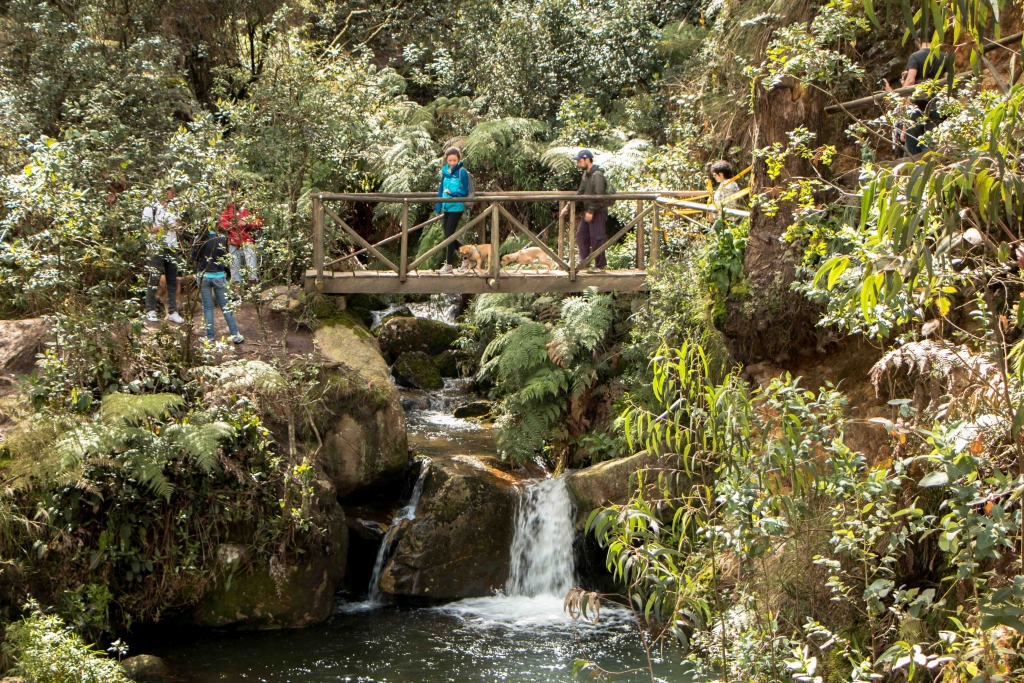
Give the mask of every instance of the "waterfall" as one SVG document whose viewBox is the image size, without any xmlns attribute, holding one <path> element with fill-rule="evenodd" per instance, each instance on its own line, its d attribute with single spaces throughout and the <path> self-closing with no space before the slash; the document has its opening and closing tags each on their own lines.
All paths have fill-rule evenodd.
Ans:
<svg viewBox="0 0 1024 683">
<path fill-rule="evenodd" d="M 573 520 L 573 506 L 564 476 L 540 481 L 527 487 L 522 496 L 516 517 L 515 529 L 511 552 L 511 569 L 506 588 L 509 595 L 530 597 L 553 596 L 561 600 L 575 584 L 573 546 L 575 531 Z"/>
<path fill-rule="evenodd" d="M 369 602 L 374 605 L 380 605 L 385 603 L 385 598 L 379 587 L 379 581 L 390 552 L 395 534 L 401 522 L 415 519 L 417 508 L 422 495 L 430 463 L 429 459 L 422 458 L 420 471 L 407 504 L 396 513 L 387 532 L 382 540 L 375 562 L 369 587 Z"/>
</svg>

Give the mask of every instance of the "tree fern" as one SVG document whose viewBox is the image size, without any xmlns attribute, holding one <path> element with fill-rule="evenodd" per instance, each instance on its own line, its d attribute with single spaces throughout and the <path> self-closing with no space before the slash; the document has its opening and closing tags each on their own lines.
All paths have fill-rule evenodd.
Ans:
<svg viewBox="0 0 1024 683">
<path fill-rule="evenodd" d="M 234 431 L 230 425 L 216 420 L 171 421 L 170 411 L 183 405 L 185 400 L 174 394 L 131 395 L 127 394 L 111 394 L 104 399 L 96 422 L 81 427 L 63 437 L 54 447 L 66 478 L 87 465 L 111 464 L 119 466 L 133 479 L 156 495 L 169 499 L 174 488 L 164 474 L 165 466 L 176 460 L 187 460 L 206 473 L 213 471 L 221 441 L 233 437 Z"/>
</svg>

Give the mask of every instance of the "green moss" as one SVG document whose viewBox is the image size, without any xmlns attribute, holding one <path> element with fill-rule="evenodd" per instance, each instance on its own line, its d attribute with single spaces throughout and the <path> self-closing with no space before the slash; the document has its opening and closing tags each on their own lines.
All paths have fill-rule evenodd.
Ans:
<svg viewBox="0 0 1024 683">
<path fill-rule="evenodd" d="M 328 317 L 322 318 L 318 318 L 317 323 L 318 328 L 340 325 L 352 330 L 360 339 L 372 340 L 374 338 L 360 317 L 355 313 L 348 309 L 343 310 L 336 310 Z"/>
<path fill-rule="evenodd" d="M 409 387 L 430 390 L 442 388 L 444 384 L 438 369 L 431 358 L 423 352 L 417 351 L 402 353 L 396 360 L 393 367 L 394 375 L 399 384 Z"/>
</svg>

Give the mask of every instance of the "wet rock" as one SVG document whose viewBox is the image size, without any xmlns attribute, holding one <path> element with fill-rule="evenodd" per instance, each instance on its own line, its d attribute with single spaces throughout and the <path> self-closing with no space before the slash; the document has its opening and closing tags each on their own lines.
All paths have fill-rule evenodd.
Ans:
<svg viewBox="0 0 1024 683">
<path fill-rule="evenodd" d="M 391 307 L 382 311 L 374 311 L 374 324 L 371 326 L 371 330 L 377 330 L 386 322 L 392 318 L 397 317 L 411 317 L 414 315 L 408 306 L 403 305 L 399 306 Z"/>
<path fill-rule="evenodd" d="M 458 356 L 456 352 L 452 350 L 447 350 L 433 357 L 433 361 L 439 372 L 443 378 L 456 378 L 460 376 L 458 365 Z"/>
<path fill-rule="evenodd" d="M 403 352 L 395 361 L 392 370 L 397 382 L 402 386 L 427 390 L 435 390 L 443 387 L 443 380 L 432 360 L 428 355 L 422 352 Z"/>
<path fill-rule="evenodd" d="M 0 321 L 0 374 L 27 374 L 35 364 L 35 355 L 42 350 L 43 340 L 47 329 L 40 318 L 31 319 Z"/>
<path fill-rule="evenodd" d="M 196 624 L 206 627 L 232 627 L 242 629 L 270 629 L 307 627 L 325 621 L 331 614 L 335 589 L 332 569 L 327 558 L 319 557 L 287 565 L 272 559 L 269 564 L 241 570 L 219 578 L 216 587 L 197 607 L 194 614 Z"/>
<path fill-rule="evenodd" d="M 677 455 L 657 457 L 644 451 L 629 457 L 606 461 L 589 467 L 571 472 L 566 476 L 567 486 L 576 500 L 578 513 L 577 527 L 582 529 L 591 511 L 609 505 L 626 503 L 637 488 L 638 480 L 637 473 L 643 471 L 646 484 L 656 483 L 660 472 L 673 472 L 678 463 Z M 687 485 L 688 480 L 672 482 L 677 489 Z"/>
<path fill-rule="evenodd" d="M 423 318 L 405 317 L 396 317 L 390 319 L 379 328 L 378 339 L 382 351 L 386 357 L 395 358 L 406 352 L 420 351 L 430 356 L 434 356 L 450 349 L 452 344 L 460 335 L 457 327 L 440 322 Z"/>
<path fill-rule="evenodd" d="M 364 323 L 367 328 L 371 327 L 373 323 L 373 316 L 372 311 L 376 311 L 386 309 L 389 305 L 379 295 L 371 294 L 352 294 L 345 297 L 346 303 L 345 308 L 354 314 Z"/>
<path fill-rule="evenodd" d="M 429 410 L 431 406 L 430 398 L 427 396 L 406 396 L 401 398 L 401 404 L 404 410 L 408 411 L 417 410 Z"/>
<path fill-rule="evenodd" d="M 373 337 L 366 329 L 356 323 L 340 323 L 324 326 L 316 331 L 314 339 L 326 365 L 321 385 L 327 409 L 318 417 L 323 443 L 319 461 L 339 497 L 344 497 L 355 491 L 402 476 L 409 462 L 404 413 L 400 403 L 398 391 L 390 379 L 390 373 Z"/>
<path fill-rule="evenodd" d="M 453 411 L 453 416 L 457 418 L 475 418 L 487 416 L 491 413 L 492 405 L 489 401 L 473 401 L 473 402 L 460 406 Z"/>
<path fill-rule="evenodd" d="M 495 589 L 503 588 L 508 577 L 515 510 L 518 502 L 517 479 L 501 469 L 502 463 L 494 457 L 455 456 L 449 459 L 435 459 L 430 463 L 422 497 L 414 520 L 405 524 L 395 549 L 380 578 L 381 590 L 392 595 L 443 600 L 491 595 Z"/>
<path fill-rule="evenodd" d="M 185 680 L 175 676 L 164 660 L 157 656 L 144 654 L 129 657 L 121 661 L 121 666 L 126 676 L 136 683 L 170 683 L 174 681 Z"/>
</svg>

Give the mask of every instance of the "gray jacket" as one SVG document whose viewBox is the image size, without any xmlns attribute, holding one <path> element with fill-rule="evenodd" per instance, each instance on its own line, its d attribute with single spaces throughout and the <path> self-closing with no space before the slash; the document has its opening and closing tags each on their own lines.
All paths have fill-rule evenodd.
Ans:
<svg viewBox="0 0 1024 683">
<path fill-rule="evenodd" d="M 600 166 L 593 165 L 590 170 L 584 173 L 577 194 L 583 195 L 607 195 L 607 183 L 604 171 Z M 583 201 L 585 211 L 594 213 L 611 205 L 612 201 L 590 200 Z"/>
</svg>

